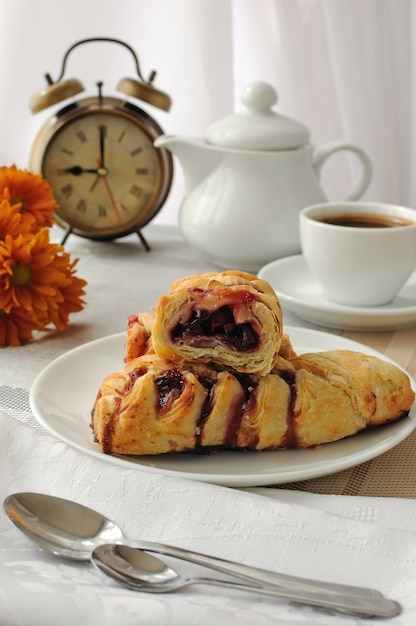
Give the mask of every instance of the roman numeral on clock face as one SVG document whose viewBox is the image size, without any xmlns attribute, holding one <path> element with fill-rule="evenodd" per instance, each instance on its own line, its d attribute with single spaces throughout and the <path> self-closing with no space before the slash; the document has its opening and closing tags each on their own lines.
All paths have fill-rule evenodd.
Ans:
<svg viewBox="0 0 416 626">
<path fill-rule="evenodd" d="M 84 131 L 82 130 L 81 130 L 76 133 L 76 134 L 79 140 L 83 143 L 85 143 L 87 141 L 87 137 Z"/>
<path fill-rule="evenodd" d="M 73 186 L 70 184 L 68 184 L 61 188 L 61 190 L 62 194 L 67 198 L 68 198 L 72 195 L 73 191 Z"/>
<path fill-rule="evenodd" d="M 130 188 L 129 193 L 137 198 L 140 198 L 143 192 L 143 189 L 140 187 L 136 185 L 134 185 Z"/>
<path fill-rule="evenodd" d="M 85 213 L 87 209 L 87 204 L 85 200 L 84 199 L 80 199 L 76 206 L 77 210 L 81 212 L 81 213 Z"/>
</svg>

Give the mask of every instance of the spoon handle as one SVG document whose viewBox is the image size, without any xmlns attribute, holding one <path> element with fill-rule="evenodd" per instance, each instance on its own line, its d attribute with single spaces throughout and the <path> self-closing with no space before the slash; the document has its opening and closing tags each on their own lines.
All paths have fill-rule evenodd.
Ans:
<svg viewBox="0 0 416 626">
<path fill-rule="evenodd" d="M 210 556 L 185 549 L 159 543 L 140 541 L 134 541 L 129 544 L 142 550 L 176 558 L 207 567 L 218 572 L 229 574 L 248 580 L 273 587 L 282 587 L 287 590 L 308 591 L 322 591 L 326 593 L 343 594 L 348 594 L 364 598 L 382 598 L 383 596 L 378 590 L 330 582 L 304 578 L 267 570 L 244 564 L 231 561 L 217 557 Z"/>
<path fill-rule="evenodd" d="M 345 594 L 327 593 L 323 590 L 319 591 L 298 590 L 292 589 L 258 587 L 254 585 L 230 581 L 216 580 L 208 578 L 200 577 L 196 578 L 185 579 L 183 584 L 202 584 L 215 585 L 242 591 L 254 592 L 269 596 L 280 597 L 293 602 L 350 613 L 362 616 L 386 618 L 397 616 L 401 613 L 401 606 L 398 602 L 382 597 L 358 597 L 352 594 Z"/>
<path fill-rule="evenodd" d="M 286 601 L 349 613 L 361 616 L 387 618 L 401 614 L 401 607 L 398 602 L 382 597 L 358 597 L 353 594 L 345 593 L 333 593 L 323 590 L 317 591 L 301 589 L 289 589 L 281 587 L 265 587 L 250 582 L 230 581 L 207 577 L 196 577 L 182 578 L 177 572 L 166 565 L 163 561 L 151 556 L 136 546 L 123 544 L 104 544 L 96 548 L 91 554 L 91 562 L 97 569 L 131 589 L 144 592 L 160 594 L 173 592 L 188 586 L 198 584 L 218 586 L 237 591 L 256 593 L 270 597 L 284 598 Z"/>
</svg>

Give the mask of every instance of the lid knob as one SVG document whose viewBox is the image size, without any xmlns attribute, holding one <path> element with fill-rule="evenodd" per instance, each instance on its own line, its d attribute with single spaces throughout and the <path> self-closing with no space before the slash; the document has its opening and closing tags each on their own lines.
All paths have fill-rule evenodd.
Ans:
<svg viewBox="0 0 416 626">
<path fill-rule="evenodd" d="M 309 130 L 301 123 L 289 117 L 274 112 L 272 108 L 278 101 L 277 93 L 273 86 L 263 81 L 257 81 L 246 86 L 242 93 L 241 100 L 246 108 L 242 112 L 234 114 L 219 121 L 210 126 L 207 133 L 207 141 L 218 146 L 238 149 L 253 150 L 276 150 L 291 149 L 303 146 L 309 141 L 310 135 Z"/>
<path fill-rule="evenodd" d="M 247 85 L 243 90 L 241 97 L 241 101 L 247 108 L 259 111 L 265 110 L 269 111 L 278 101 L 277 92 L 273 86 L 264 82 L 259 81 Z"/>
</svg>

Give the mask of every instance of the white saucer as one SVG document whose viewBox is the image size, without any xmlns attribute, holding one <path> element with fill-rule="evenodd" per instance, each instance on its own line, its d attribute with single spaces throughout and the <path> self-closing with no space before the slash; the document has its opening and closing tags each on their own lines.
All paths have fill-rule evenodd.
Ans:
<svg viewBox="0 0 416 626">
<path fill-rule="evenodd" d="M 329 328 L 349 330 L 376 331 L 396 329 L 416 325 L 416 273 L 415 271 L 393 302 L 387 305 L 378 307 L 351 307 L 332 303 L 325 299 L 321 288 L 309 270 L 302 255 L 296 255 L 274 261 L 264 266 L 258 273 L 259 277 L 269 282 L 277 294 L 282 305 L 306 321 Z"/>
</svg>

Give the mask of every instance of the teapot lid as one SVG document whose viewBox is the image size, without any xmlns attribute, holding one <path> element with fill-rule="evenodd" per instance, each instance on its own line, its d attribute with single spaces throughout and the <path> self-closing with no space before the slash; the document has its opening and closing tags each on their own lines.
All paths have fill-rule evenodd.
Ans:
<svg viewBox="0 0 416 626">
<path fill-rule="evenodd" d="M 209 127 L 207 133 L 207 141 L 212 144 L 230 148 L 253 150 L 276 150 L 297 148 L 304 145 L 309 141 L 310 135 L 308 128 L 296 120 L 273 111 L 272 106 L 277 103 L 277 93 L 273 86 L 265 82 L 257 81 L 246 86 L 242 92 L 241 100 L 246 109 L 216 122 Z"/>
</svg>

